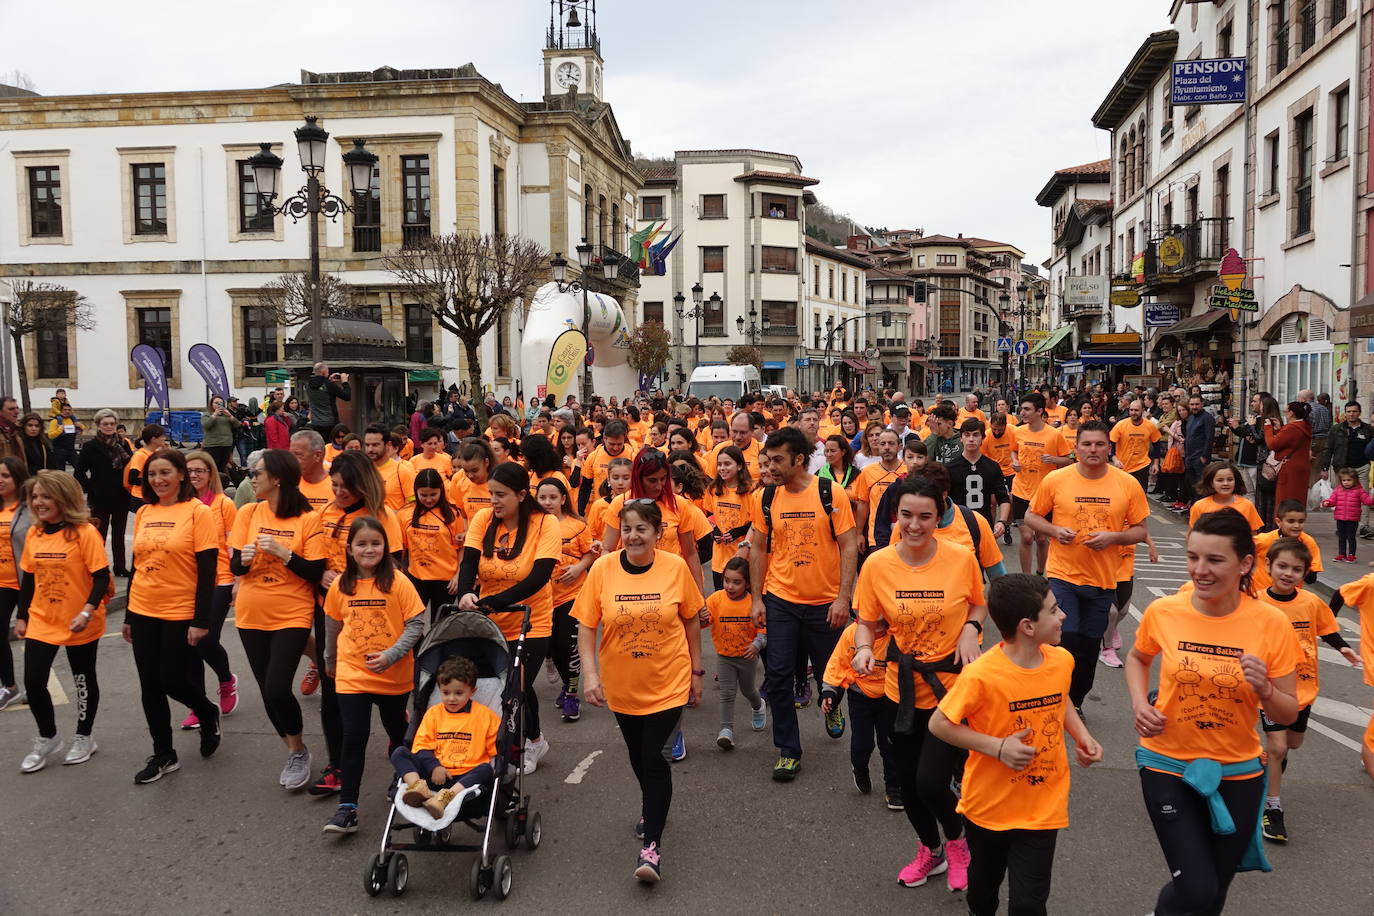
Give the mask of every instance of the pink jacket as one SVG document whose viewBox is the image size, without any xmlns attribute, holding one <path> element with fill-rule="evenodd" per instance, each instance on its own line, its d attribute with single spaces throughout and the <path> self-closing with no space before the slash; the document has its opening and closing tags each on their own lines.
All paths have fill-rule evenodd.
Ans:
<svg viewBox="0 0 1374 916">
<path fill-rule="evenodd" d="M 1323 506 L 1334 507 L 1334 518 L 1338 521 L 1359 521 L 1362 506 L 1369 506 L 1374 505 L 1374 498 L 1366 488 L 1358 486 L 1351 488 L 1347 488 L 1337 485 L 1334 489 L 1331 497 L 1323 501 Z"/>
</svg>

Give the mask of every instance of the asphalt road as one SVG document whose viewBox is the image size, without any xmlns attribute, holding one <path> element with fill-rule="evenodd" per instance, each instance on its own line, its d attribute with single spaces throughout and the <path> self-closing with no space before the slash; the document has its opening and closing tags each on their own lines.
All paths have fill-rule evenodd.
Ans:
<svg viewBox="0 0 1374 916">
<path fill-rule="evenodd" d="M 544 842 L 539 851 L 515 853 L 513 895 L 505 903 L 468 901 L 469 853 L 410 854 L 411 886 L 405 898 L 368 898 L 362 890 L 362 872 L 380 837 L 389 769 L 377 726 L 364 789 L 359 834 L 339 841 L 320 834 L 334 803 L 286 793 L 275 782 L 284 756 L 247 676 L 240 710 L 227 719 L 224 746 L 210 762 L 199 759 L 194 735 L 180 736 L 183 769 L 150 786 L 134 786 L 131 777 L 148 752 L 129 648 L 112 634 L 101 646 L 102 705 L 95 733 L 101 749 L 89 763 L 23 775 L 17 768 L 35 730 L 26 708 L 0 712 L 0 812 L 0 911 L 9 914 L 225 914 L 441 912 L 457 907 L 504 907 L 514 912 L 605 913 L 632 906 L 648 912 L 784 913 L 906 909 L 953 916 L 967 911 L 939 878 L 919 890 L 897 886 L 895 873 L 914 854 L 915 840 L 904 814 L 886 811 L 880 793 L 861 797 L 849 781 L 847 741 L 826 739 L 815 707 L 802 711 L 806 752 L 798 781 L 782 786 L 769 779 L 774 753 L 768 732 L 752 733 L 742 716 L 733 753 L 717 750 L 715 697 L 686 715 L 689 757 L 674 767 L 675 799 L 665 839 L 664 881 L 652 888 L 633 881 L 637 792 L 611 715 L 589 708 L 577 724 L 545 720 L 552 751 L 526 784 L 544 818 Z M 1294 753 L 1283 792 L 1292 842 L 1269 849 L 1274 873 L 1241 875 L 1233 886 L 1228 913 L 1309 912 L 1334 915 L 1373 913 L 1374 789 L 1359 767 L 1357 745 L 1374 694 L 1342 660 L 1323 655 L 1323 693 L 1306 747 Z M 1145 914 L 1167 874 L 1143 809 L 1131 755 L 1134 742 L 1121 672 L 1103 667 L 1085 709 L 1091 729 L 1107 750 L 1103 765 L 1074 773 L 1070 828 L 1060 836 L 1050 912 L 1076 914 Z M 1150 523 L 1165 555 L 1159 566 L 1139 562 L 1136 606 L 1184 581 L 1181 529 L 1157 517 Z M 317 698 L 306 698 L 308 740 L 319 752 Z M 236 637 L 226 640 L 241 674 L 248 673 Z M 73 706 L 58 707 L 60 729 L 70 735 Z M 56 677 L 69 693 L 70 677 L 62 660 Z M 1348 640 L 1359 635 L 1348 615 L 1342 621 Z M 540 673 L 545 710 L 553 691 Z M 1015 548 L 1007 548 L 1009 568 L 1016 568 Z"/>
</svg>

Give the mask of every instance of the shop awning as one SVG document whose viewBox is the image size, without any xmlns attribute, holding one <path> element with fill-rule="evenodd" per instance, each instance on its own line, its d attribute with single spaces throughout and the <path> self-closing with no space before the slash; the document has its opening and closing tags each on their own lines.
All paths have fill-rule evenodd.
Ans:
<svg viewBox="0 0 1374 916">
<path fill-rule="evenodd" d="M 1081 352 L 1079 355 L 1081 364 L 1086 365 L 1099 366 L 1122 365 L 1141 365 L 1141 357 L 1139 353 L 1130 354 L 1117 352 L 1102 353 L 1098 352 Z"/>
<path fill-rule="evenodd" d="M 907 367 L 900 362 L 890 361 L 882 361 L 881 365 L 884 371 L 890 374 L 894 374 L 907 371 Z"/>
<path fill-rule="evenodd" d="M 1032 348 L 1029 354 L 1046 353 L 1052 350 L 1072 332 L 1072 325 L 1065 325 L 1050 333 L 1050 335 Z"/>
<path fill-rule="evenodd" d="M 916 366 L 929 371 L 932 370 L 936 370 L 938 367 L 924 359 L 918 358 L 912 358 L 910 361 L 912 365 Z"/>
<path fill-rule="evenodd" d="M 1209 330 L 1222 321 L 1229 319 L 1229 310 L 1225 308 L 1211 310 L 1200 315 L 1187 317 L 1172 325 L 1157 332 L 1156 341 L 1161 337 L 1186 335 Z"/>
<path fill-rule="evenodd" d="M 864 374 L 874 374 L 877 370 L 872 365 L 862 360 L 850 358 L 845 358 L 842 363 L 855 371 Z"/>
</svg>

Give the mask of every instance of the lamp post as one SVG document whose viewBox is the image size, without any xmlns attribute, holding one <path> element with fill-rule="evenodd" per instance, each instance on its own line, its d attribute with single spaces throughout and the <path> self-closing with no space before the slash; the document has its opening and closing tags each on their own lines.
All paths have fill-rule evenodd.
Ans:
<svg viewBox="0 0 1374 916">
<path fill-rule="evenodd" d="M 1017 306 L 1014 313 L 1019 319 L 1019 340 L 1025 340 L 1026 322 L 1027 315 L 1031 313 L 1027 301 L 1028 286 L 1024 283 L 1017 285 Z M 1011 297 L 1009 293 L 1005 291 L 999 295 L 998 300 L 1003 314 L 1012 314 L 1010 309 Z M 1025 356 L 1018 356 L 1018 382 L 1023 386 L 1028 385 L 1025 370 Z M 1043 308 L 1045 297 L 1043 290 L 1037 290 L 1035 296 L 1037 307 Z"/>
<path fill-rule="evenodd" d="M 701 283 L 697 282 L 690 288 L 694 306 L 690 309 L 684 309 L 686 298 L 680 290 L 674 297 L 675 311 L 679 319 L 679 327 L 685 327 L 684 320 L 691 319 L 694 323 L 694 369 L 699 365 L 700 359 L 699 341 L 701 328 L 700 319 L 704 312 L 703 299 L 704 289 Z M 711 301 L 713 307 L 718 308 L 721 300 L 718 294 L 713 294 Z"/>
<path fill-rule="evenodd" d="M 826 324 L 827 328 L 825 356 L 825 363 L 828 369 L 832 364 L 832 353 L 834 337 L 837 332 L 842 330 L 847 324 L 869 318 L 871 314 L 864 314 L 845 319 L 836 324 L 833 315 L 828 316 Z M 891 328 L 892 314 L 890 309 L 875 313 L 880 319 L 883 328 Z"/>
<path fill-rule="evenodd" d="M 320 290 L 319 219 L 321 213 L 331 221 L 356 208 L 361 197 L 369 193 L 377 155 L 365 149 L 364 140 L 355 139 L 353 148 L 342 155 L 355 202 L 352 207 L 342 198 L 329 192 L 319 179 L 324 170 L 329 134 L 317 124 L 315 116 L 306 116 L 304 125 L 294 130 L 301 166 L 307 177 L 306 185 L 279 205 L 273 203 L 277 196 L 283 160 L 271 152 L 271 143 L 261 143 L 259 152 L 249 159 L 260 204 L 268 213 L 289 215 L 295 223 L 306 217 L 309 221 L 310 268 L 308 285 L 312 344 L 312 362 L 323 362 L 323 337 Z"/>
<path fill-rule="evenodd" d="M 576 250 L 580 271 L 578 280 L 568 283 L 567 279 L 569 262 L 557 251 L 550 261 L 552 278 L 560 293 L 581 293 L 583 310 L 582 332 L 587 338 L 590 322 L 590 316 L 587 281 L 593 274 L 589 273 L 595 262 L 593 246 L 584 238 Z M 619 266 L 618 257 L 611 250 L 603 248 L 600 263 L 602 279 L 608 282 L 617 277 Z M 591 394 L 590 373 L 591 365 L 584 360 L 584 398 Z"/>
<path fill-rule="evenodd" d="M 749 322 L 746 329 L 744 316 L 740 316 L 736 318 L 737 330 L 742 336 L 747 333 L 751 345 L 758 347 L 760 331 L 764 334 L 769 334 L 771 327 L 771 318 L 766 312 L 762 317 L 761 328 L 758 322 L 759 314 L 752 305 L 748 314 Z M 716 298 L 714 293 L 712 299 Z"/>
</svg>

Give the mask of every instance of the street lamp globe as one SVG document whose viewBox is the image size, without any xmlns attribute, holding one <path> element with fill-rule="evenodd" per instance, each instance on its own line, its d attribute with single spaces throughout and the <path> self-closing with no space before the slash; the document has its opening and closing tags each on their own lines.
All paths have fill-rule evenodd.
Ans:
<svg viewBox="0 0 1374 916">
<path fill-rule="evenodd" d="M 550 262 L 551 270 L 553 279 L 557 284 L 561 284 L 565 282 L 567 276 L 568 262 L 560 252 L 554 255 Z"/>
<path fill-rule="evenodd" d="M 771 328 L 771 318 L 767 312 L 765 312 L 762 317 L 761 326 L 763 333 L 767 334 Z"/>
<path fill-rule="evenodd" d="M 892 316 L 891 311 L 885 310 L 880 314 L 881 324 L 883 328 L 891 328 Z"/>
<path fill-rule="evenodd" d="M 673 296 L 674 310 L 679 318 L 684 317 L 686 296 L 680 291 Z"/>
<path fill-rule="evenodd" d="M 1008 292 L 1004 291 L 998 296 L 998 301 L 1001 308 L 1004 312 L 1008 309 L 1011 301 L 1011 298 Z"/>
<path fill-rule="evenodd" d="M 720 311 L 722 304 L 722 299 L 717 292 L 713 292 L 713 293 L 709 300 L 709 306 L 712 312 Z M 698 304 L 700 301 L 698 298 Z"/>
<path fill-rule="evenodd" d="M 322 128 L 317 125 L 317 118 L 313 116 L 306 116 L 304 125 L 294 131 L 302 168 L 308 175 L 317 176 L 323 171 L 329 134 Z"/>
<path fill-rule="evenodd" d="M 1046 292 L 1042 289 L 1037 289 L 1034 297 L 1037 307 L 1043 307 L 1046 300 Z"/>
<path fill-rule="evenodd" d="M 695 306 L 699 306 L 703 303 L 704 288 L 700 282 L 696 282 L 691 288 L 691 294 Z"/>
<path fill-rule="evenodd" d="M 601 264 L 603 279 L 609 281 L 616 279 L 618 275 L 619 265 L 619 260 L 617 255 L 613 252 L 607 249 L 603 249 L 602 260 Z"/>
<path fill-rule="evenodd" d="M 260 151 L 249 158 L 256 190 L 260 198 L 269 203 L 277 196 L 283 159 L 272 152 L 270 143 L 260 143 Z"/>
<path fill-rule="evenodd" d="M 579 266 L 584 269 L 591 267 L 594 247 L 584 238 L 582 244 L 576 246 L 577 255 Z"/>
<path fill-rule="evenodd" d="M 342 160 L 347 171 L 352 192 L 355 197 L 361 197 L 370 193 L 373 177 L 373 173 L 379 157 L 366 149 L 363 140 L 355 138 L 351 149 L 343 154 Z"/>
<path fill-rule="evenodd" d="M 742 335 L 744 332 L 744 326 L 745 320 L 743 316 L 736 317 L 737 332 Z"/>
</svg>

